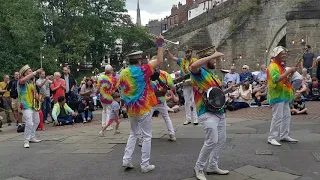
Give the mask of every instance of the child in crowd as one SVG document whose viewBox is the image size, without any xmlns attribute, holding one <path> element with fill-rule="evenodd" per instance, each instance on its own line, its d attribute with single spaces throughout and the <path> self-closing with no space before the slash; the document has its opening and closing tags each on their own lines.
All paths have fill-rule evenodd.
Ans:
<svg viewBox="0 0 320 180">
<path fill-rule="evenodd" d="M 119 113 L 120 107 L 119 102 L 121 101 L 120 94 L 116 92 L 112 94 L 113 100 L 113 101 L 111 105 L 111 112 L 109 118 L 108 124 L 107 125 L 103 127 L 103 129 L 99 132 L 100 136 L 104 136 L 104 133 L 109 126 L 114 122 L 116 122 L 116 129 L 114 134 L 120 134 L 120 132 L 118 130 L 120 122 L 119 119 Z"/>
<path fill-rule="evenodd" d="M 291 110 L 291 114 L 294 115 L 303 114 L 307 114 L 307 108 L 305 107 L 305 103 L 302 99 L 302 97 L 300 93 L 295 93 L 293 103 L 292 101 Z"/>
<path fill-rule="evenodd" d="M 309 97 L 308 99 L 312 101 L 319 101 L 320 99 L 320 84 L 318 83 L 318 79 L 316 78 L 312 78 L 312 84 L 310 86 L 310 90 Z"/>
<path fill-rule="evenodd" d="M 84 97 L 81 101 L 80 105 L 79 103 L 78 113 L 81 114 L 82 120 L 83 118 L 83 123 L 86 123 L 91 121 L 93 117 L 92 112 L 93 110 L 94 112 L 94 108 L 93 106 L 91 102 L 90 104 L 90 99 L 88 97 Z"/>
</svg>

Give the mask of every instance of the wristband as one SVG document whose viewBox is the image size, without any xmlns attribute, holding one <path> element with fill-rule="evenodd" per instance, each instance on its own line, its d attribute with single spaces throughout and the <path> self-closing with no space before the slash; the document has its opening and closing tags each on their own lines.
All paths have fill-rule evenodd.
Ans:
<svg viewBox="0 0 320 180">
<path fill-rule="evenodd" d="M 157 47 L 163 47 L 164 46 L 164 42 L 156 42 Z"/>
</svg>

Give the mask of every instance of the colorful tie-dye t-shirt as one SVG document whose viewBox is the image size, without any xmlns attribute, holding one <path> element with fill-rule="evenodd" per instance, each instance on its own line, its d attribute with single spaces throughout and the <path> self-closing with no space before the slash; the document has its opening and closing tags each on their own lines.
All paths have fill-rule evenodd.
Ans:
<svg viewBox="0 0 320 180">
<path fill-rule="evenodd" d="M 189 75 L 191 73 L 189 69 L 189 66 L 198 59 L 194 58 L 190 58 L 192 59 L 188 60 L 185 58 L 179 58 L 177 62 L 177 63 L 180 67 L 180 73 L 182 76 Z"/>
<path fill-rule="evenodd" d="M 120 86 L 121 94 L 126 106 L 127 112 L 130 117 L 143 115 L 149 112 L 153 106 L 157 105 L 157 99 L 152 88 L 150 78 L 154 72 L 153 67 L 149 64 L 139 66 L 133 66 L 131 65 L 121 71 L 119 79 L 120 81 Z"/>
<path fill-rule="evenodd" d="M 18 96 L 20 104 L 20 107 L 22 110 L 33 109 L 33 103 L 35 90 L 35 86 L 31 83 L 27 82 L 25 84 L 21 84 L 20 81 L 19 81 L 17 89 L 18 91 Z"/>
<path fill-rule="evenodd" d="M 209 112 L 208 111 L 204 103 L 202 95 L 204 94 L 199 92 L 200 91 L 204 92 L 207 90 L 212 87 L 217 87 L 222 86 L 222 84 L 218 77 L 216 75 L 213 70 L 207 70 L 201 67 L 199 70 L 199 72 L 195 74 L 193 72 L 191 75 L 191 80 L 193 88 L 194 94 L 194 98 L 196 106 L 197 113 L 198 117 L 207 112 Z M 224 110 L 221 110 L 217 113 L 224 113 Z"/>
<path fill-rule="evenodd" d="M 267 97 L 269 104 L 273 104 L 283 102 L 289 101 L 293 100 L 293 89 L 291 84 L 288 79 L 289 78 L 285 78 L 281 81 L 277 83 L 278 82 L 276 82 L 281 75 L 285 73 L 285 69 L 284 66 L 273 61 L 268 67 L 267 72 L 268 93 Z"/>
<path fill-rule="evenodd" d="M 169 87 L 173 86 L 173 81 L 169 73 L 168 73 L 164 71 L 160 70 L 160 75 L 159 77 L 160 81 L 164 84 L 162 85 L 167 85 Z M 159 90 L 161 91 L 163 88 L 161 84 L 160 84 L 158 80 L 154 81 L 152 81 L 152 87 L 154 91 Z M 166 96 L 160 96 L 162 97 L 157 97 L 157 100 L 158 104 L 164 104 L 166 102 L 165 97 Z"/>
<path fill-rule="evenodd" d="M 101 103 L 106 104 L 111 104 L 113 100 L 112 95 L 117 89 L 118 87 L 118 83 L 117 78 L 111 75 L 100 75 L 97 82 L 97 88 L 99 89 L 100 95 L 100 99 Z"/>
</svg>

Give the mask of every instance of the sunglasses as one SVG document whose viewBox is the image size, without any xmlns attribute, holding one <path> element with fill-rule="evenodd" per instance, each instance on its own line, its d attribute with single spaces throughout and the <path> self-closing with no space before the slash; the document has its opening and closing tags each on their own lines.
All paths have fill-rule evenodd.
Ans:
<svg viewBox="0 0 320 180">
<path fill-rule="evenodd" d="M 265 83 L 267 81 L 260 81 L 260 83 Z"/>
<path fill-rule="evenodd" d="M 244 69 L 248 69 L 246 68 L 241 68 Z"/>
</svg>

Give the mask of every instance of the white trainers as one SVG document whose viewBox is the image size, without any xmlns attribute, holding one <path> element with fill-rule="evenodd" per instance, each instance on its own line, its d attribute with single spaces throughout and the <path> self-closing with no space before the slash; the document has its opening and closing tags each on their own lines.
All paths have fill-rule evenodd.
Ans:
<svg viewBox="0 0 320 180">
<path fill-rule="evenodd" d="M 104 136 L 104 132 L 101 130 L 100 132 L 99 130 L 99 135 L 102 136 Z"/>
<path fill-rule="evenodd" d="M 198 125 L 198 120 L 194 120 L 193 124 L 196 125 Z"/>
<path fill-rule="evenodd" d="M 196 178 L 199 180 L 207 180 L 205 176 L 203 171 L 198 169 L 197 167 L 194 167 L 195 175 L 196 173 Z"/>
<path fill-rule="evenodd" d="M 288 136 L 288 137 L 283 138 L 279 141 L 290 142 L 296 143 L 299 141 L 297 140 L 292 138 Z"/>
<path fill-rule="evenodd" d="M 192 124 L 191 123 L 191 121 L 186 120 L 183 124 L 184 125 Z"/>
<path fill-rule="evenodd" d="M 110 131 L 108 130 L 113 130 L 113 128 L 114 127 L 110 126 L 105 130 Z"/>
<path fill-rule="evenodd" d="M 26 140 L 24 142 L 24 148 L 29 148 L 30 147 L 29 142 L 30 141 Z"/>
<path fill-rule="evenodd" d="M 142 173 L 146 173 L 151 171 L 155 169 L 155 166 L 154 165 L 150 165 L 146 167 L 141 167 L 141 171 Z"/>
<path fill-rule="evenodd" d="M 207 172 L 207 175 L 214 174 L 221 175 L 225 175 L 229 174 L 229 171 L 227 170 L 222 170 L 218 168 L 210 169 L 209 167 L 206 172 Z"/>
<path fill-rule="evenodd" d="M 35 138 L 31 138 L 30 141 L 30 143 L 38 143 L 42 141 Z"/>
<path fill-rule="evenodd" d="M 275 146 L 280 146 L 282 145 L 278 142 L 277 141 L 276 139 L 270 139 L 272 140 L 268 140 L 268 143 Z"/>
<path fill-rule="evenodd" d="M 174 135 L 169 135 L 169 141 L 176 141 L 176 139 Z"/>
<path fill-rule="evenodd" d="M 133 164 L 131 163 L 123 163 L 122 167 L 124 167 L 126 169 L 130 169 L 134 168 Z"/>
</svg>

